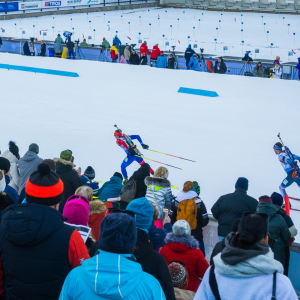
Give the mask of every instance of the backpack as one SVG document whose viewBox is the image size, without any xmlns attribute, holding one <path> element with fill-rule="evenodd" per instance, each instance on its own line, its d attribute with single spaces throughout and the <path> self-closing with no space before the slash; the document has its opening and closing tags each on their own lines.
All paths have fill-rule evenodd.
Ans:
<svg viewBox="0 0 300 300">
<path fill-rule="evenodd" d="M 196 229 L 197 225 L 197 205 L 195 201 L 198 198 L 193 198 L 195 199 L 182 200 L 184 201 L 179 202 L 177 209 L 177 219 L 175 220 L 186 220 L 189 224 L 192 230 Z"/>
<path fill-rule="evenodd" d="M 135 199 L 136 194 L 137 190 L 137 180 L 131 180 L 126 183 L 126 184 L 122 189 L 119 196 L 120 196 L 122 202 L 123 201 L 127 203 L 131 203 L 130 202 Z"/>
</svg>

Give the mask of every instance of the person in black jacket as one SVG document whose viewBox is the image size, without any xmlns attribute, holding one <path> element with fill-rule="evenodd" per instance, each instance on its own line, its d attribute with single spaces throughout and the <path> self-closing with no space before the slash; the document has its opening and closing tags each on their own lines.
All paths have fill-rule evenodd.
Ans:
<svg viewBox="0 0 300 300">
<path fill-rule="evenodd" d="M 136 192 L 135 199 L 143 197 L 145 197 L 147 189 L 147 187 L 144 182 L 145 178 L 148 176 L 150 176 L 150 165 L 146 163 L 143 163 L 140 168 L 136 171 L 133 174 L 130 178 L 129 181 L 133 180 L 137 180 L 136 187 Z"/>
<path fill-rule="evenodd" d="M 219 57 L 217 62 L 215 63 L 214 70 L 215 73 L 223 74 L 226 73 L 227 69 L 227 67 L 222 58 L 223 57 Z"/>
<path fill-rule="evenodd" d="M 147 65 L 147 55 L 146 57 L 145 53 L 142 53 L 140 60 L 140 65 Z"/>
<path fill-rule="evenodd" d="M 74 43 L 70 40 L 69 40 L 66 45 L 68 50 L 68 59 L 71 59 L 71 55 L 72 56 L 74 60 L 75 58 L 74 47 Z"/>
<path fill-rule="evenodd" d="M 28 41 L 25 41 L 23 48 L 23 51 L 24 55 L 29 56 L 31 56 L 29 48 Z"/>
<path fill-rule="evenodd" d="M 137 65 L 141 64 L 140 63 L 140 59 L 135 50 L 132 50 L 132 52 L 129 59 L 130 64 Z"/>
<path fill-rule="evenodd" d="M 191 48 L 191 44 L 189 44 L 188 47 L 185 52 L 185 56 L 184 54 L 186 61 L 186 65 L 187 69 L 189 69 L 189 65 L 190 59 L 195 53 L 195 51 Z"/>
<path fill-rule="evenodd" d="M 143 271 L 148 273 L 155 277 L 159 282 L 165 294 L 167 300 L 175 300 L 174 290 L 172 281 L 165 258 L 163 256 L 153 249 L 153 247 L 150 241 L 150 235 L 146 232 L 149 228 L 153 220 L 154 209 L 147 199 L 144 197 L 131 201 L 127 207 L 127 210 L 133 212 L 135 215 L 135 221 L 137 229 L 137 240 L 136 245 L 134 249 L 134 255 L 137 261 L 142 267 Z"/>
<path fill-rule="evenodd" d="M 241 218 L 243 213 L 247 211 L 255 212 L 258 204 L 257 200 L 247 195 L 248 185 L 248 180 L 243 177 L 239 177 L 235 185 L 235 192 L 233 193 L 221 196 L 213 206 L 211 210 L 213 216 L 218 222 L 218 231 L 219 239 L 221 240 L 228 235 L 231 231 L 232 226 L 235 220 Z"/>
<path fill-rule="evenodd" d="M 175 61 L 174 55 L 173 54 L 169 54 L 171 55 L 168 57 L 168 64 L 167 68 L 172 69 L 174 69 Z"/>
<path fill-rule="evenodd" d="M 72 158 L 72 153 L 70 150 L 66 150 L 61 152 L 59 160 L 58 158 L 54 159 L 56 163 L 56 172 L 59 177 L 62 181 L 64 185 L 64 196 L 63 200 L 60 204 L 59 210 L 62 214 L 64 206 L 66 202 L 69 197 L 75 194 L 76 189 L 83 185 L 77 172 L 73 168 L 76 166 L 71 162 Z"/>
<path fill-rule="evenodd" d="M 43 40 L 42 42 L 41 40 L 41 49 L 40 56 L 46 56 L 46 45 Z"/>
<path fill-rule="evenodd" d="M 15 202 L 13 198 L 8 194 L 3 192 L 0 192 L 0 220 L 1 222 L 1 218 L 3 210 L 4 210 L 9 206 L 13 204 L 15 204 Z M 1 179 L 1 175 L 0 173 L 0 177 Z M 4 177 L 4 174 L 3 175 Z"/>
<path fill-rule="evenodd" d="M 199 247 L 205 257 L 205 249 L 203 239 L 203 232 L 202 228 L 206 226 L 209 221 L 207 212 L 205 204 L 199 196 L 200 192 L 200 187 L 199 190 L 199 195 L 195 190 L 195 185 L 192 181 L 187 181 L 184 185 L 183 191 L 179 192 L 174 202 L 172 202 L 170 211 L 169 212 L 169 217 L 170 215 L 172 226 L 177 220 L 178 208 L 180 202 L 191 199 L 194 199 L 196 204 L 197 209 L 197 213 L 196 217 L 197 221 L 197 227 L 191 231 L 191 235 L 195 237 L 199 243 Z"/>
</svg>

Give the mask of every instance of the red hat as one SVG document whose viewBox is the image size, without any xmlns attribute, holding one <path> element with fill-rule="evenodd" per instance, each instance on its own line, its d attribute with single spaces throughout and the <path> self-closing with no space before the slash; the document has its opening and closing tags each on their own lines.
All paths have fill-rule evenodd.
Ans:
<svg viewBox="0 0 300 300">
<path fill-rule="evenodd" d="M 105 37 L 103 37 L 103 42 L 105 39 Z"/>
<path fill-rule="evenodd" d="M 271 198 L 268 196 L 263 196 L 259 197 L 259 202 L 267 202 L 272 204 L 273 203 Z"/>
<path fill-rule="evenodd" d="M 122 137 L 120 136 L 122 136 L 122 132 L 117 130 L 117 131 L 114 132 L 114 136 Z"/>
<path fill-rule="evenodd" d="M 162 55 L 165 53 L 162 51 L 159 53 Z"/>
<path fill-rule="evenodd" d="M 84 39 L 82 40 L 86 42 L 86 39 Z"/>
</svg>

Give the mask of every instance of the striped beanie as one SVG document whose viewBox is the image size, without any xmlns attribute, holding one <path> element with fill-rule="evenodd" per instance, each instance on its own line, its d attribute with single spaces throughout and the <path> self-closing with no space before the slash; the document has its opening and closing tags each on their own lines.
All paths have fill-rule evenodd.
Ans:
<svg viewBox="0 0 300 300">
<path fill-rule="evenodd" d="M 51 170 L 49 165 L 45 163 L 41 163 L 38 167 L 38 170 L 31 174 L 31 175 L 27 181 L 25 189 L 27 203 L 31 203 L 40 204 L 48 206 L 52 206 L 59 203 L 63 200 L 63 195 L 64 187 L 63 183 L 59 178 L 57 174 Z"/>
<path fill-rule="evenodd" d="M 171 277 L 173 284 L 173 286 L 182 289 L 186 290 L 188 283 L 188 272 L 186 266 L 183 262 L 179 261 L 171 261 L 168 266 Z"/>
</svg>

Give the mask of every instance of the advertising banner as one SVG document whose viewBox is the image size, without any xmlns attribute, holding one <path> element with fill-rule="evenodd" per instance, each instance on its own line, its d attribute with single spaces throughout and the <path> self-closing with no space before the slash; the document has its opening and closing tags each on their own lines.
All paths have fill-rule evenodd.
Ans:
<svg viewBox="0 0 300 300">
<path fill-rule="evenodd" d="M 84 4 L 89 5 L 101 4 L 101 0 L 85 0 L 86 3 Z"/>
<path fill-rule="evenodd" d="M 86 0 L 62 0 L 62 6 L 66 7 L 71 6 L 87 5 L 86 4 Z"/>
<path fill-rule="evenodd" d="M 42 7 L 42 3 L 41 1 L 39 2 L 19 2 L 19 10 L 23 10 L 40 9 Z"/>
<path fill-rule="evenodd" d="M 16 2 L 12 2 L 8 3 L 0 3 L 0 12 L 18 11 L 19 10 L 18 5 L 20 3 Z"/>
<path fill-rule="evenodd" d="M 42 8 L 49 8 L 62 7 L 63 5 L 62 6 L 62 1 L 42 1 Z"/>
</svg>

